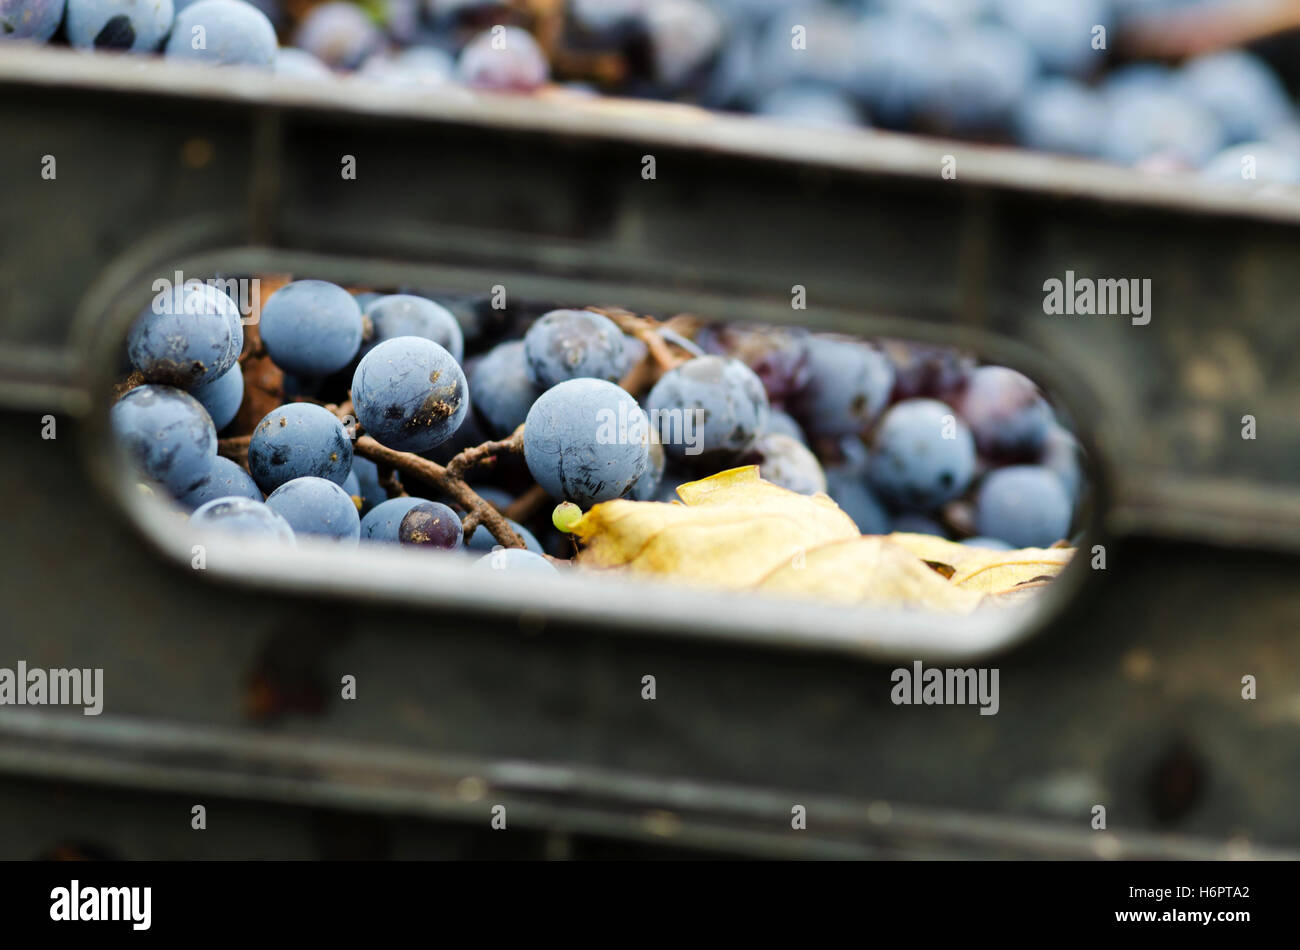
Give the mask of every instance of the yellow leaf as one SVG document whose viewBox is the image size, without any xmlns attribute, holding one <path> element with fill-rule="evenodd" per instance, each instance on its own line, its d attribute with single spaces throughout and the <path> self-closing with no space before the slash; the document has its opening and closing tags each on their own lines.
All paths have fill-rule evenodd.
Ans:
<svg viewBox="0 0 1300 950">
<path fill-rule="evenodd" d="M 755 465 L 722 472 L 703 480 L 682 485 L 677 490 L 684 504 L 616 500 L 594 506 L 571 529 L 586 546 L 578 559 L 582 565 L 599 568 L 624 567 L 636 572 L 669 575 L 689 583 L 738 589 L 749 589 L 778 567 L 792 560 L 798 554 L 831 542 L 860 537 L 854 522 L 826 496 L 803 496 L 762 480 Z"/>
<path fill-rule="evenodd" d="M 1073 549 L 1055 548 L 1050 549 L 1029 548 L 1009 551 L 970 549 L 977 554 L 958 565 L 950 583 L 958 587 L 989 594 L 1007 593 L 1028 582 L 1043 578 L 1053 578 L 1063 570 L 1073 554 Z"/>
<path fill-rule="evenodd" d="M 882 537 L 861 535 L 852 520 L 825 495 L 804 496 L 762 480 L 755 466 L 734 469 L 677 487 L 680 504 L 615 500 L 597 505 L 573 522 L 569 511 L 561 522 L 584 544 L 576 563 L 587 568 L 620 570 L 665 577 L 693 585 L 811 598 L 838 604 L 894 608 L 919 608 L 966 614 L 997 596 L 998 604 L 1023 599 L 1000 596 L 1025 582 L 1057 574 L 1073 553 L 1071 549 L 1000 551 L 972 548 L 925 535 L 897 534 Z M 1038 584 L 1022 587 L 1021 594 Z"/>
</svg>

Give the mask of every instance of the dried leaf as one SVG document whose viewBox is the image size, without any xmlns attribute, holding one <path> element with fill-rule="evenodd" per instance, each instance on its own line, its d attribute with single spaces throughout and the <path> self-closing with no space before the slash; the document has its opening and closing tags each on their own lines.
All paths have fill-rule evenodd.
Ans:
<svg viewBox="0 0 1300 950">
<path fill-rule="evenodd" d="M 1000 596 L 1014 590 L 1021 594 L 1059 572 L 1073 552 L 1069 549 L 1000 551 L 968 547 L 931 536 L 899 533 L 883 537 L 861 535 L 850 518 L 825 495 L 803 496 L 762 480 L 754 465 L 727 471 L 677 488 L 681 503 L 612 501 L 597 505 L 570 525 L 572 533 L 585 545 L 577 560 L 580 566 L 664 576 L 695 585 L 813 598 L 823 602 L 894 608 L 921 608 L 968 614 L 997 594 L 998 602 L 1022 599 Z"/>
</svg>

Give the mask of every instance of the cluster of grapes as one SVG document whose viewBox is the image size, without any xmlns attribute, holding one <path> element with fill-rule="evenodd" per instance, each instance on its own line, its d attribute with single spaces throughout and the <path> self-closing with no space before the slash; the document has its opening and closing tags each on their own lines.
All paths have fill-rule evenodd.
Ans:
<svg viewBox="0 0 1300 950">
<path fill-rule="evenodd" d="M 326 80 L 345 74 L 389 85 L 419 88 L 465 86 L 517 93 L 549 88 L 583 96 L 601 93 L 674 100 L 816 124 L 865 125 L 1005 142 L 1143 167 L 1155 171 L 1198 170 L 1210 181 L 1300 184 L 1300 126 L 1285 88 L 1267 62 L 1239 48 L 1195 56 L 1178 66 L 1129 61 L 1107 72 L 1114 34 L 1137 16 L 1188 5 L 1184 0 L 572 0 L 564 4 L 491 0 L 390 0 L 373 6 L 330 0 L 291 18 L 276 0 L 0 0 L 0 38 L 47 41 L 59 34 L 75 47 L 151 51 L 182 59 L 267 68 L 299 79 Z M 293 45 L 277 48 L 277 28 Z"/>
<path fill-rule="evenodd" d="M 573 556 L 573 542 L 549 522 L 555 502 L 590 506 L 612 499 L 671 502 L 677 485 L 740 465 L 757 464 L 763 477 L 796 493 L 827 492 L 869 535 L 903 531 L 959 537 L 982 547 L 1048 546 L 1069 536 L 1083 491 L 1080 449 L 1036 385 L 1012 369 L 985 365 L 949 348 L 739 324 L 707 324 L 685 315 L 663 322 L 614 309 L 489 308 L 486 303 L 405 293 L 350 292 L 324 280 L 295 280 L 270 295 L 247 342 L 239 308 L 215 283 L 193 282 L 159 295 L 134 323 L 125 348 L 131 372 L 111 413 L 112 426 L 144 487 L 167 500 L 197 528 L 290 543 L 301 537 L 478 553 L 486 568 L 552 572 L 554 559 Z M 243 370 L 250 360 L 269 365 L 281 380 L 271 408 L 239 432 L 235 421 L 253 389 Z"/>
</svg>

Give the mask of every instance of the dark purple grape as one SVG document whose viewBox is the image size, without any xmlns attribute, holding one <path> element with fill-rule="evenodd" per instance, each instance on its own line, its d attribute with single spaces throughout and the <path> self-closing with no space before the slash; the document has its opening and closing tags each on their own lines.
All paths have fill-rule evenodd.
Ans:
<svg viewBox="0 0 1300 950">
<path fill-rule="evenodd" d="M 414 506 L 403 517 L 398 528 L 398 538 L 401 544 L 444 550 L 453 550 L 461 546 L 463 534 L 461 520 L 448 506 L 435 502 L 423 502 Z"/>
<path fill-rule="evenodd" d="M 1024 375 L 1005 367 L 985 366 L 972 371 L 957 408 L 970 427 L 980 454 L 999 461 L 1023 461 L 1035 459 L 1042 450 L 1053 418 L 1051 409 L 1035 383 Z"/>
<path fill-rule="evenodd" d="M 801 329 L 754 326 L 718 325 L 704 328 L 697 336 L 697 342 L 706 353 L 735 357 L 750 368 L 762 382 L 770 400 L 777 401 L 784 400 L 802 389 L 808 380 L 807 332 Z"/>
</svg>

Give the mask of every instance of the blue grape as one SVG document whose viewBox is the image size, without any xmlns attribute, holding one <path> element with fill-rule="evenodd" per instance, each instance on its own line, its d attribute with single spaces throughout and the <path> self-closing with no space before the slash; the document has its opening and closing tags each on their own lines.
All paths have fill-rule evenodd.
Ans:
<svg viewBox="0 0 1300 950">
<path fill-rule="evenodd" d="M 335 284 L 318 280 L 299 280 L 287 284 L 272 295 L 262 310 L 260 328 L 261 337 L 271 359 L 281 368 L 291 373 L 308 377 L 324 376 L 342 369 L 357 356 L 362 339 L 363 325 L 361 310 L 353 297 Z"/>
<path fill-rule="evenodd" d="M 212 381 L 194 388 L 190 393 L 207 409 L 217 431 L 221 431 L 233 421 L 242 403 L 244 394 L 244 380 L 241 366 L 236 362 L 225 372 Z"/>
<path fill-rule="evenodd" d="M 358 487 L 357 493 L 362 499 L 362 513 L 367 512 L 387 500 L 388 496 L 386 490 L 380 485 L 378 466 L 370 460 L 354 453 L 352 468 L 352 475 L 355 479 Z"/>
<path fill-rule="evenodd" d="M 1041 451 L 1053 418 L 1051 409 L 1035 383 L 1024 375 L 1005 367 L 985 366 L 975 370 L 970 376 L 958 407 L 973 433 L 977 447 L 982 454 L 994 460 L 1017 461 L 1032 459 Z"/>
<path fill-rule="evenodd" d="M 808 332 L 799 328 L 724 325 L 703 328 L 697 335 L 696 341 L 706 353 L 734 357 L 750 368 L 758 377 L 771 400 L 781 402 L 804 388 L 809 379 L 808 356 Z"/>
<path fill-rule="evenodd" d="M 769 414 L 768 423 L 765 430 L 765 434 L 779 434 L 788 436 L 806 445 L 807 439 L 802 428 L 794 418 L 783 410 L 772 408 Z"/>
<path fill-rule="evenodd" d="M 136 320 L 128 336 L 128 357 L 133 367 L 149 381 L 184 388 L 193 388 L 215 380 L 235 364 L 243 345 L 243 332 L 238 308 L 228 295 L 210 285 L 190 283 L 158 295 Z"/>
<path fill-rule="evenodd" d="M 1200 171 L 1200 177 L 1211 181 L 1244 186 L 1271 184 L 1290 185 L 1300 184 L 1300 157 L 1292 151 L 1269 142 L 1257 141 L 1232 146 L 1213 157 Z"/>
<path fill-rule="evenodd" d="M 443 345 L 458 363 L 462 361 L 464 346 L 463 332 L 457 320 L 446 308 L 426 298 L 407 294 L 397 294 L 378 298 L 367 305 L 363 314 L 372 322 L 373 334 L 370 344 L 364 349 L 363 353 L 384 340 L 407 336 L 422 337 Z"/>
<path fill-rule="evenodd" d="M 804 125 L 832 127 L 852 127 L 862 124 L 862 120 L 852 99 L 846 93 L 834 88 L 808 83 L 797 83 L 779 87 L 767 93 L 759 100 L 754 109 L 755 114 Z"/>
<path fill-rule="evenodd" d="M 274 71 L 276 75 L 305 80 L 327 80 L 333 77 L 331 70 L 318 58 L 305 50 L 292 47 L 285 47 L 278 50 L 274 64 Z M 358 304 L 364 306 L 359 296 Z"/>
<path fill-rule="evenodd" d="M 826 469 L 827 493 L 846 514 L 852 519 L 863 534 L 878 535 L 888 534 L 891 530 L 889 516 L 885 508 L 867 484 L 864 472 L 849 466 L 834 466 Z"/>
<path fill-rule="evenodd" d="M 356 506 L 350 495 L 335 482 L 314 476 L 293 478 L 284 483 L 267 497 L 266 504 L 288 522 L 297 537 L 314 536 L 354 545 L 360 536 L 360 521 Z"/>
<path fill-rule="evenodd" d="M 181 497 L 198 489 L 209 478 L 217 446 L 216 433 L 212 421 L 200 403 L 183 390 L 157 385 L 143 385 L 130 390 L 111 408 L 110 419 L 115 436 L 144 476 L 166 487 L 173 496 Z"/>
<path fill-rule="evenodd" d="M 981 536 L 976 536 L 964 539 L 958 543 L 966 546 L 991 550 L 1013 550 L 1012 546 L 1006 542 L 996 538 Z"/>
<path fill-rule="evenodd" d="M 761 477 L 767 481 L 800 494 L 811 494 L 828 491 L 826 475 L 816 456 L 801 442 L 788 436 L 776 433 L 769 433 L 759 437 L 753 447 L 752 454 L 755 464 L 759 465 Z"/>
<path fill-rule="evenodd" d="M 905 512 L 898 515 L 894 520 L 891 531 L 902 533 L 921 534 L 947 538 L 948 534 L 946 530 L 939 522 L 928 516 L 915 512 Z"/>
<path fill-rule="evenodd" d="M 694 464 L 705 466 L 729 462 L 750 448 L 767 426 L 769 414 L 768 399 L 762 383 L 756 374 L 738 359 L 707 355 L 691 359 L 664 374 L 648 394 L 647 404 L 657 429 L 656 433 L 669 457 L 679 461 L 691 458 Z"/>
<path fill-rule="evenodd" d="M 499 544 L 489 530 L 481 525 L 476 527 L 465 541 L 465 546 L 468 550 L 487 552 L 494 550 Z M 511 519 L 506 519 L 508 523 L 520 536 L 524 540 L 527 550 L 540 555 L 544 553 L 542 546 L 535 536 L 526 528 Z"/>
<path fill-rule="evenodd" d="M 555 567 L 540 554 L 527 550 L 515 548 L 503 548 L 484 556 L 474 563 L 474 569 L 481 571 L 497 571 L 516 574 L 536 574 L 553 576 L 558 573 Z"/>
<path fill-rule="evenodd" d="M 517 27 L 505 27 L 498 33 L 494 31 L 485 32 L 471 40 L 461 52 L 457 65 L 457 76 L 462 83 L 472 87 L 501 92 L 530 92 L 546 83 L 549 77 L 549 63 L 535 39 L 526 31 Z"/>
<path fill-rule="evenodd" d="M 374 542 L 399 543 L 399 532 L 401 523 L 406 514 L 414 507 L 426 503 L 427 499 L 405 496 L 385 500 L 376 505 L 360 521 L 360 536 L 362 540 Z"/>
<path fill-rule="evenodd" d="M 252 435 L 249 446 L 248 462 L 251 473 L 263 491 L 270 493 L 292 479 L 308 476 L 323 477 L 341 486 L 351 469 L 353 458 L 352 444 L 340 420 L 322 406 L 306 403 L 290 403 L 274 409 L 259 422 Z"/>
<path fill-rule="evenodd" d="M 243 0 L 197 0 L 178 14 L 164 53 L 172 59 L 222 65 L 241 65 L 269 68 L 276 63 L 278 44 L 273 25 L 264 13 Z"/>
<path fill-rule="evenodd" d="M 537 399 L 526 417 L 524 436 L 525 462 L 535 481 L 554 498 L 571 501 L 583 508 L 626 495 L 644 473 L 649 463 L 649 425 L 644 412 L 630 395 L 612 383 L 603 380 L 583 378 L 560 382 Z"/>
<path fill-rule="evenodd" d="M 1094 90 L 1075 81 L 1063 78 L 1054 78 L 1037 84 L 1019 104 L 1015 118 L 1016 133 L 1021 144 L 1035 149 L 1082 156 L 1099 156 L 1103 147 L 1102 137 L 1107 121 L 1107 108 L 1104 98 Z"/>
<path fill-rule="evenodd" d="M 666 466 L 667 455 L 653 427 L 650 432 L 650 440 L 648 446 L 648 460 L 645 472 L 635 481 L 628 495 L 631 499 L 638 501 L 650 501 L 657 497 Z"/>
<path fill-rule="evenodd" d="M 868 476 L 873 488 L 889 503 L 909 510 L 931 510 L 964 493 L 972 480 L 975 469 L 975 443 L 969 428 L 948 405 L 936 400 L 912 399 L 894 404 L 881 419 L 868 465 Z"/>
<path fill-rule="evenodd" d="M 383 45 L 382 34 L 360 7 L 348 2 L 335 0 L 314 6 L 302 20 L 293 36 L 293 45 L 302 48 L 332 68 L 349 70 L 357 68 L 366 58 Z"/>
<path fill-rule="evenodd" d="M 431 47 L 415 47 L 395 52 L 383 52 L 370 55 L 356 75 L 360 77 L 394 87 L 420 88 L 441 85 L 449 81 L 454 70 L 454 65 L 449 55 L 441 50 Z"/>
<path fill-rule="evenodd" d="M 354 453 L 353 467 L 344 481 L 342 487 L 345 492 L 359 504 L 361 501 L 361 487 L 356 472 L 355 462 L 357 458 Z"/>
<path fill-rule="evenodd" d="M 979 534 L 1001 540 L 1015 548 L 1047 547 L 1066 536 L 1072 519 L 1072 506 L 1059 478 L 1052 472 L 1040 466 L 1024 465 L 996 469 L 985 477 L 976 496 L 976 525 Z"/>
<path fill-rule="evenodd" d="M 1271 127 L 1290 119 L 1292 108 L 1285 88 L 1270 66 L 1257 56 L 1242 50 L 1234 49 L 1198 56 L 1188 61 L 1174 79 L 1178 90 L 1211 111 L 1225 131 L 1229 144 L 1262 138 Z"/>
<path fill-rule="evenodd" d="M 891 12 L 864 17 L 856 29 L 854 39 L 857 52 L 853 68 L 852 88 L 867 105 L 874 121 L 892 128 L 903 128 L 936 99 L 945 77 L 947 48 L 946 35 L 933 24 L 924 22 L 914 17 Z"/>
<path fill-rule="evenodd" d="M 466 418 L 469 409 L 468 386 L 463 371 L 450 352 L 435 342 L 419 337 L 399 337 L 381 342 L 362 358 L 353 376 L 352 397 L 358 418 L 367 433 L 385 446 L 400 451 L 427 452 L 452 438 Z"/>
<path fill-rule="evenodd" d="M 530 381 L 523 341 L 514 341 L 498 345 L 481 358 L 469 373 L 468 378 L 471 401 L 486 429 L 496 438 L 505 438 L 523 423 L 531 406 L 542 391 Z"/>
<path fill-rule="evenodd" d="M 448 506 L 435 502 L 424 502 L 411 508 L 403 517 L 399 524 L 398 539 L 403 545 L 440 550 L 456 550 L 462 546 L 463 530 L 459 516 Z"/>
<path fill-rule="evenodd" d="M 1102 154 L 1107 160 L 1131 165 L 1153 157 L 1169 158 L 1192 167 L 1199 167 L 1224 146 L 1223 130 L 1212 112 L 1197 101 L 1166 88 L 1151 88 L 1136 84 L 1131 91 L 1120 90 L 1109 96 L 1109 117 L 1102 139 Z"/>
<path fill-rule="evenodd" d="M 541 316 L 529 329 L 524 338 L 524 351 L 530 380 L 536 387 L 549 388 L 563 381 L 578 378 L 594 378 L 615 382 L 621 377 L 625 364 L 624 338 L 621 330 L 607 317 L 590 311 L 570 310 L 555 310 Z"/>
<path fill-rule="evenodd" d="M 940 81 L 927 108 L 949 128 L 962 134 L 999 129 L 1008 124 L 1015 106 L 1027 93 L 1036 77 L 1039 65 L 1032 49 L 1016 32 L 994 25 L 980 25 L 959 30 L 950 41 L 945 52 Z"/>
<path fill-rule="evenodd" d="M 214 499 L 229 497 L 244 497 L 259 502 L 263 500 L 263 494 L 246 470 L 231 460 L 217 455 L 213 460 L 207 480 L 195 490 L 178 499 L 184 505 L 193 510 Z"/>
<path fill-rule="evenodd" d="M 645 5 L 642 17 L 646 39 L 650 48 L 653 78 L 660 88 L 667 91 L 678 91 L 700 78 L 708 64 L 715 59 L 725 36 L 722 20 L 710 6 L 697 0 L 659 0 Z"/>
<path fill-rule="evenodd" d="M 1093 49 L 1093 28 L 1101 25 L 1108 33 L 1112 26 L 1110 0 L 1000 0 L 996 8 L 1003 20 L 1027 41 L 1049 71 L 1083 77 L 1097 70 L 1104 61 L 1105 50 Z"/>
<path fill-rule="evenodd" d="M 50 39 L 58 28 L 63 18 L 66 0 L 0 0 L 0 40 L 29 40 L 44 42 Z"/>
<path fill-rule="evenodd" d="M 503 489 L 488 485 L 472 485 L 471 487 L 479 497 L 497 509 L 502 511 L 514 501 L 514 496 Z"/>
<path fill-rule="evenodd" d="M 791 409 L 810 436 L 845 436 L 867 429 L 885 407 L 894 385 L 895 375 L 891 362 L 878 348 L 855 339 L 831 335 L 817 335 L 808 340 L 808 382 L 791 403 Z"/>
<path fill-rule="evenodd" d="M 68 0 L 65 18 L 68 41 L 74 47 L 84 49 L 107 49 L 143 52 L 157 50 L 172 27 L 174 12 L 173 0 Z"/>
<path fill-rule="evenodd" d="M 291 546 L 297 546 L 293 530 L 286 520 L 263 502 L 242 497 L 225 497 L 208 501 L 192 513 L 190 523 L 197 528 L 234 537 L 268 541 Z"/>
<path fill-rule="evenodd" d="M 1082 449 L 1077 439 L 1067 430 L 1056 422 L 1050 426 L 1038 462 L 1058 476 L 1072 504 L 1077 503 L 1083 488 L 1082 457 Z"/>
</svg>

